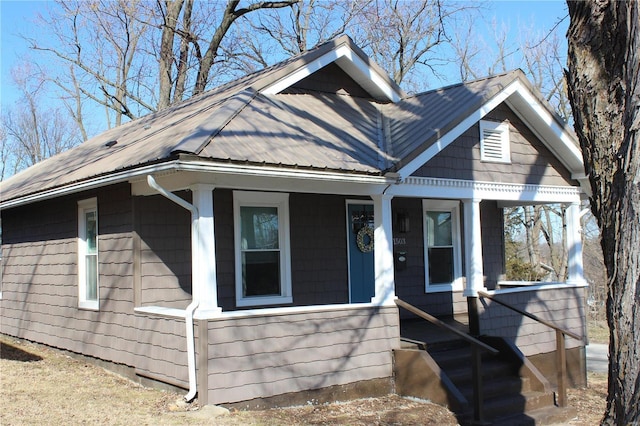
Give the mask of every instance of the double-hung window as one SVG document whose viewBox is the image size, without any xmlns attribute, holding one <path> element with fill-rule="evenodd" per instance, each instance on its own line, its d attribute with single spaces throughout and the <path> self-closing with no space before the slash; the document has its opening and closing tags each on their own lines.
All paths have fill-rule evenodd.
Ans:
<svg viewBox="0 0 640 426">
<path fill-rule="evenodd" d="M 78 261 L 79 307 L 89 309 L 99 309 L 98 262 L 98 221 L 97 198 L 83 200 L 78 202 Z"/>
<path fill-rule="evenodd" d="M 236 306 L 247 306 L 283 304 L 292 302 L 290 270 L 289 221 L 288 194 L 234 191 L 234 196 L 236 280 Z"/>
<path fill-rule="evenodd" d="M 459 205 L 458 201 L 436 200 L 423 200 L 424 222 L 424 236 L 426 291 L 431 292 L 462 290 L 461 260 L 459 214 Z"/>
</svg>

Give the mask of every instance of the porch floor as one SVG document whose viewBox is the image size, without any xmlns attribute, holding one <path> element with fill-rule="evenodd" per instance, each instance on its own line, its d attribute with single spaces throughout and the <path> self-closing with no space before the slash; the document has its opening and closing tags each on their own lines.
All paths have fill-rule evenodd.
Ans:
<svg viewBox="0 0 640 426">
<path fill-rule="evenodd" d="M 423 343 L 427 345 L 441 343 L 456 340 L 458 336 L 447 330 L 420 318 L 400 319 L 400 337 L 405 341 L 413 341 Z M 465 313 L 460 315 L 438 317 L 438 319 L 455 328 L 463 332 L 468 333 L 468 315 Z"/>
</svg>

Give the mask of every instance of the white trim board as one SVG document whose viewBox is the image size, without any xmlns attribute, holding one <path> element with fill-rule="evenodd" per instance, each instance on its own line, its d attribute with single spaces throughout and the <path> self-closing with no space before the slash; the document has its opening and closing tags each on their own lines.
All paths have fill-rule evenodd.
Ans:
<svg viewBox="0 0 640 426">
<path fill-rule="evenodd" d="M 394 196 L 448 199 L 473 199 L 509 201 L 524 203 L 567 203 L 580 201 L 580 188 L 574 187 L 506 183 L 419 177 L 410 177 L 403 183 L 390 187 L 387 193 Z"/>
</svg>

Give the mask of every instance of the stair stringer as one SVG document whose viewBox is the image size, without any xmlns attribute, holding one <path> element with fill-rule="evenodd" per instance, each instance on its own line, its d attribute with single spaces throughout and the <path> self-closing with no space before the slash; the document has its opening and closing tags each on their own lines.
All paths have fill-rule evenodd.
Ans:
<svg viewBox="0 0 640 426">
<path fill-rule="evenodd" d="M 453 412 L 467 412 L 471 406 L 467 400 L 430 355 L 426 351 L 417 349 L 395 349 L 394 354 L 394 377 L 397 395 L 408 396 L 429 400 L 434 403 L 449 407 Z"/>
</svg>

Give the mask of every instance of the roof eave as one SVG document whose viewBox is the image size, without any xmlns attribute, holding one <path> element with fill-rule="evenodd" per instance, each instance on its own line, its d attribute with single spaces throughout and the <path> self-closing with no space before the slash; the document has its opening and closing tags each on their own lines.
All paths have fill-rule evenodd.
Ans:
<svg viewBox="0 0 640 426">
<path fill-rule="evenodd" d="M 301 168 L 293 166 L 265 165 L 250 164 L 226 161 L 216 161 L 189 155 L 181 155 L 176 159 L 160 163 L 146 165 L 101 176 L 97 176 L 80 181 L 6 200 L 0 201 L 0 211 L 62 196 L 100 188 L 115 184 L 126 182 L 132 182 L 149 175 L 174 172 L 186 172 L 220 174 L 240 176 L 249 176 L 257 178 L 275 178 L 312 181 L 319 182 L 342 182 L 360 185 L 378 185 L 382 187 L 396 182 L 397 178 L 393 174 L 386 176 L 379 172 L 350 171 L 342 170 L 331 170 L 315 168 Z"/>
</svg>

